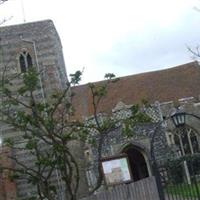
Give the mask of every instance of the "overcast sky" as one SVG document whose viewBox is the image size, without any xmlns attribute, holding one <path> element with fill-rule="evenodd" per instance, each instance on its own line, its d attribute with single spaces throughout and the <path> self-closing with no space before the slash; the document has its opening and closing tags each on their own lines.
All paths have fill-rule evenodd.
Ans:
<svg viewBox="0 0 200 200">
<path fill-rule="evenodd" d="M 166 68 L 192 61 L 191 55 L 187 50 L 186 46 L 197 46 L 200 42 L 200 13 L 193 8 L 200 8 L 200 1 L 196 0 L 98 0 L 59 0 L 55 1 L 45 0 L 10 0 L 0 7 L 0 19 L 13 17 L 5 25 L 23 23 L 24 19 L 28 22 L 46 19 L 51 19 L 53 20 L 61 38 L 66 66 L 68 74 L 80 69 L 84 69 L 83 83 L 87 82 L 96 81 L 103 79 L 104 74 L 110 72 L 114 73 L 118 76 L 122 76 L 160 69 Z"/>
</svg>

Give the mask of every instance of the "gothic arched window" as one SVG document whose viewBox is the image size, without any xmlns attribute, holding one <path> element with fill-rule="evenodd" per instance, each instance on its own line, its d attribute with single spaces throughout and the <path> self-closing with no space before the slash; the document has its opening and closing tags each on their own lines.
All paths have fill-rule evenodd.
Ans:
<svg viewBox="0 0 200 200">
<path fill-rule="evenodd" d="M 32 59 L 30 55 L 27 51 L 23 51 L 20 55 L 19 59 L 20 69 L 22 73 L 26 72 L 27 70 L 33 66 L 32 61 Z"/>
<path fill-rule="evenodd" d="M 180 155 L 193 154 L 199 152 L 199 144 L 197 134 L 198 134 L 195 130 L 188 126 L 186 126 L 184 127 L 176 128 L 174 132 L 174 143 L 177 147 Z"/>
</svg>

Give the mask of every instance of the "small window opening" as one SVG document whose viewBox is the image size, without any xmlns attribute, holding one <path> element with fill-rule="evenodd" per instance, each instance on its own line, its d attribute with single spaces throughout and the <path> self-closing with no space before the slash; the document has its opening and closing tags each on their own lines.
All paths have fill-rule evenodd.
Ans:
<svg viewBox="0 0 200 200">
<path fill-rule="evenodd" d="M 32 59 L 29 53 L 27 56 L 27 62 L 28 68 L 31 68 L 33 66 L 32 63 Z"/>
<path fill-rule="evenodd" d="M 22 73 L 26 72 L 26 67 L 25 60 L 24 56 L 20 55 L 20 65 L 21 71 Z"/>
<path fill-rule="evenodd" d="M 22 73 L 26 72 L 29 68 L 33 67 L 32 60 L 32 58 L 28 52 L 24 51 L 20 54 L 19 60 L 21 72 Z"/>
</svg>

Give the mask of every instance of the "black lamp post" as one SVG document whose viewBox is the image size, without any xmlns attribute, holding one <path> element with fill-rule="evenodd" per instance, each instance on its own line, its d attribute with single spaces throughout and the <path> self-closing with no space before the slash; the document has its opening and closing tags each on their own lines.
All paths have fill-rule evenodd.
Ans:
<svg viewBox="0 0 200 200">
<path fill-rule="evenodd" d="M 172 121 L 175 126 L 176 127 L 180 127 L 184 125 L 185 125 L 185 123 L 186 113 L 182 111 L 178 110 L 176 112 L 171 115 L 171 117 Z"/>
</svg>

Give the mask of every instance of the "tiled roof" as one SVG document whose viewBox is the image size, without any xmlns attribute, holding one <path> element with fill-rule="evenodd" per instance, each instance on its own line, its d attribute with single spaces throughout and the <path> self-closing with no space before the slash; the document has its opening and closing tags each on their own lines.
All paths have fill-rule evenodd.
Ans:
<svg viewBox="0 0 200 200">
<path fill-rule="evenodd" d="M 200 66 L 197 61 L 167 69 L 139 74 L 122 77 L 115 83 L 113 83 L 109 86 L 107 95 L 103 99 L 99 106 L 98 112 L 110 112 L 116 105 L 120 101 L 128 105 L 136 103 L 140 103 L 142 99 L 148 100 L 149 103 L 153 103 L 156 101 L 162 102 L 171 101 L 176 101 L 181 98 L 188 97 L 193 97 L 198 98 L 200 94 Z M 93 111 L 92 106 L 92 97 L 91 92 L 87 84 L 78 86 L 72 88 L 72 92 L 75 93 L 72 102 L 75 109 L 75 117 L 79 119 L 92 115 Z M 105 81 L 100 81 L 93 84 L 100 85 Z"/>
</svg>

